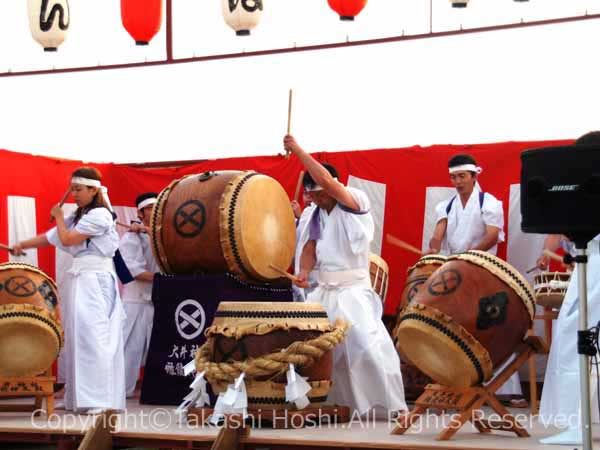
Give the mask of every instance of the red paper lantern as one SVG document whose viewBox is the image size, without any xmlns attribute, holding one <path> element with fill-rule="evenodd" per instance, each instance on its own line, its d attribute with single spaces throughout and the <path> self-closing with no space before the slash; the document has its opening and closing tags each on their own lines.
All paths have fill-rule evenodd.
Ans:
<svg viewBox="0 0 600 450">
<path fill-rule="evenodd" d="M 353 21 L 355 16 L 356 16 L 360 13 L 367 3 L 367 0 L 328 0 L 328 4 L 333 10 L 339 14 L 340 20 L 345 21 Z"/>
<path fill-rule="evenodd" d="M 121 0 L 121 16 L 123 26 L 136 42 L 137 45 L 148 45 L 149 41 L 156 35 L 160 28 L 162 20 L 162 0 Z"/>
</svg>

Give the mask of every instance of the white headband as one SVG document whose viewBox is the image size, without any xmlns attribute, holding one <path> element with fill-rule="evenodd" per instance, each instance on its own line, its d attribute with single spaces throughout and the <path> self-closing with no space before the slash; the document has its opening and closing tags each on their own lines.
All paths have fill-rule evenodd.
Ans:
<svg viewBox="0 0 600 450">
<path fill-rule="evenodd" d="M 321 186 L 317 184 L 316 184 L 312 187 L 310 187 L 304 186 L 304 190 L 305 192 L 309 192 L 322 191 L 324 188 Z M 332 178 L 337 181 L 338 181 L 338 178 L 336 177 Z"/>
<path fill-rule="evenodd" d="M 449 168 L 449 172 L 450 174 L 461 171 L 467 171 L 474 172 L 478 174 L 482 173 L 482 168 L 473 164 L 465 164 L 461 165 L 455 166 Z"/>
<path fill-rule="evenodd" d="M 91 187 L 95 187 L 99 188 L 110 211 L 113 212 L 113 209 L 110 200 L 108 196 L 108 189 L 104 186 L 102 186 L 100 181 L 98 180 L 81 177 L 72 177 L 71 182 L 73 184 L 77 184 Z"/>
<path fill-rule="evenodd" d="M 153 198 L 148 198 L 142 201 L 137 207 L 138 210 L 141 210 L 146 207 L 154 204 L 157 202 L 157 198 L 155 197 L 151 197 Z"/>
<path fill-rule="evenodd" d="M 102 183 L 98 180 L 81 177 L 74 177 L 70 180 L 72 184 L 78 184 L 91 187 L 96 187 L 100 188 Z"/>
</svg>

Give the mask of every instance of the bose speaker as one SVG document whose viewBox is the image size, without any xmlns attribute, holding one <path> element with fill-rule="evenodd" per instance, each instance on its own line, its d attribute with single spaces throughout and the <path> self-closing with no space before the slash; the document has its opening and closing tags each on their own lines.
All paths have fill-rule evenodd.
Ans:
<svg viewBox="0 0 600 450">
<path fill-rule="evenodd" d="M 549 147 L 524 151 L 521 155 L 521 200 L 522 230 L 531 233 L 564 234 L 571 238 L 590 240 L 600 232 L 600 146 L 578 146 Z"/>
</svg>

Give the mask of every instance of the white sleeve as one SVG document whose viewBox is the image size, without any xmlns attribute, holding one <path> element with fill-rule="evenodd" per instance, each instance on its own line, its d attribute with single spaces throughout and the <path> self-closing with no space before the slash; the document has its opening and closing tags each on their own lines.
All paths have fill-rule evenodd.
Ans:
<svg viewBox="0 0 600 450">
<path fill-rule="evenodd" d="M 448 215 L 446 211 L 449 203 L 453 197 L 449 200 L 445 200 L 441 202 L 438 203 L 435 208 L 436 218 L 436 223 L 435 221 L 436 225 L 440 220 L 447 219 Z"/>
<path fill-rule="evenodd" d="M 134 278 L 143 272 L 149 271 L 144 257 L 141 239 L 139 237 L 135 232 L 126 232 L 121 239 L 119 246 L 120 253 L 129 271 Z"/>
<path fill-rule="evenodd" d="M 504 224 L 503 204 L 492 195 L 488 193 L 485 193 L 482 209 L 482 219 L 486 226 L 494 226 L 500 229 L 498 241 L 499 243 L 504 241 L 504 234 L 503 230 Z"/>
<path fill-rule="evenodd" d="M 53 227 L 45 233 L 46 238 L 50 244 L 62 250 L 67 251 L 60 241 L 56 227 Z M 73 214 L 65 219 L 66 228 L 70 228 L 72 224 L 74 219 Z"/>
<path fill-rule="evenodd" d="M 355 213 L 344 211 L 342 218 L 343 226 L 350 243 L 353 254 L 362 253 L 365 249 L 369 249 L 371 241 L 373 240 L 375 228 L 373 219 L 370 212 L 370 202 L 368 196 L 362 191 L 355 188 L 346 188 L 350 193 L 358 204 L 360 208 L 360 213 Z"/>
<path fill-rule="evenodd" d="M 108 232 L 113 225 L 113 216 L 106 208 L 101 207 L 93 209 L 81 217 L 80 221 L 75 225 L 75 230 L 79 233 L 90 236 L 100 236 Z"/>
</svg>

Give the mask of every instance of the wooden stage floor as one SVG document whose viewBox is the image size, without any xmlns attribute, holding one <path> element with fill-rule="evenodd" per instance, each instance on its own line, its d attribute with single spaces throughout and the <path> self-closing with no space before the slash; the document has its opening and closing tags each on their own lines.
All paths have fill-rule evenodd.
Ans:
<svg viewBox="0 0 600 450">
<path fill-rule="evenodd" d="M 528 439 L 503 432 L 495 432 L 491 435 L 481 435 L 468 423 L 449 441 L 436 441 L 435 437 L 443 425 L 450 420 L 450 415 L 438 416 L 431 415 L 419 428 L 413 428 L 403 436 L 390 435 L 394 422 L 355 419 L 349 424 L 327 425 L 317 426 L 311 423 L 308 427 L 282 430 L 252 428 L 250 436 L 242 439 L 244 449 L 322 449 L 333 448 L 356 449 L 460 449 L 479 450 L 490 449 L 513 450 L 572 449 L 574 446 L 552 446 L 539 444 L 538 439 L 554 434 L 559 430 L 553 427 L 546 428 L 535 418 L 531 418 L 526 409 L 512 409 L 512 413 L 517 414 L 531 435 Z M 155 448 L 210 448 L 218 432 L 218 428 L 207 426 L 194 426 L 178 422 L 172 406 L 166 407 L 139 405 L 137 400 L 129 400 L 127 414 L 120 416 L 113 439 L 115 446 L 131 446 Z M 64 410 L 58 410 L 48 420 L 43 416 L 32 419 L 29 413 L 0 413 L 0 442 L 22 442 L 55 443 L 61 440 L 80 441 L 92 422 L 92 417 L 85 415 L 67 415 Z M 594 448 L 600 449 L 600 426 L 594 425 Z"/>
</svg>

